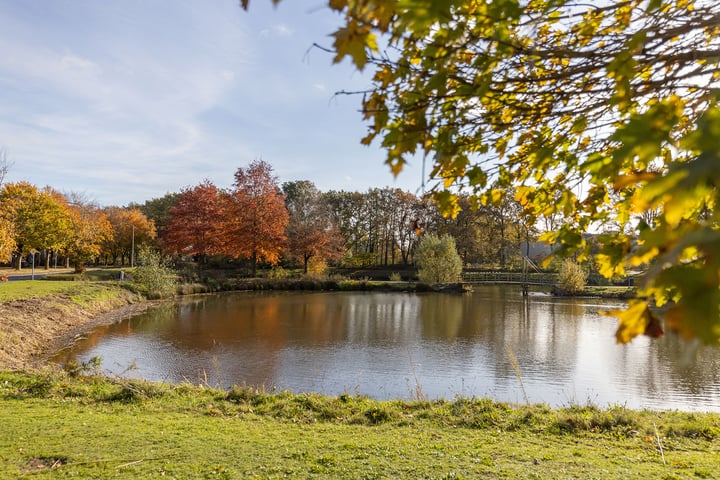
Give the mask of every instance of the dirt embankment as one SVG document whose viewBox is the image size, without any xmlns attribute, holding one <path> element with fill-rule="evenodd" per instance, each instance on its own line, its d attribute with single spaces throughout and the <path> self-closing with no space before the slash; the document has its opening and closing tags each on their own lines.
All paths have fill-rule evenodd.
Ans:
<svg viewBox="0 0 720 480">
<path fill-rule="evenodd" d="M 73 336 L 83 330 L 97 324 L 115 322 L 148 308 L 146 303 L 136 303 L 138 298 L 130 292 L 119 292 L 114 298 L 87 302 L 79 304 L 66 295 L 53 295 L 26 299 L 0 304 L 0 370 L 34 369 L 40 366 L 44 356 L 65 339 L 70 342 Z"/>
</svg>

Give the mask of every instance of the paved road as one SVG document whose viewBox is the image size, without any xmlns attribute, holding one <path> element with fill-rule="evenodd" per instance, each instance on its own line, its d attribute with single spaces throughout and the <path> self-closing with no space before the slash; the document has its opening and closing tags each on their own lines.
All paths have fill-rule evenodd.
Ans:
<svg viewBox="0 0 720 480">
<path fill-rule="evenodd" d="M 10 281 L 29 280 L 32 280 L 33 278 L 32 274 L 28 274 L 26 275 L 17 275 L 9 276 L 8 279 Z M 47 274 L 41 274 L 37 273 L 33 276 L 35 280 L 43 279 L 46 275 Z"/>
</svg>

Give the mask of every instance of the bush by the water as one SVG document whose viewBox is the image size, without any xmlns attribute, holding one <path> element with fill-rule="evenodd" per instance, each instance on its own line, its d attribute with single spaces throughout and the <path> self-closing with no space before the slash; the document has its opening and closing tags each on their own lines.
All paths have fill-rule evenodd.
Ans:
<svg viewBox="0 0 720 480">
<path fill-rule="evenodd" d="M 571 294 L 576 294 L 581 292 L 585 289 L 586 281 L 586 273 L 580 265 L 570 259 L 566 259 L 561 264 L 558 277 L 559 287 L 564 293 Z"/>
<path fill-rule="evenodd" d="M 421 239 L 416 248 L 414 255 L 415 262 L 419 268 L 418 277 L 421 282 L 432 283 L 445 283 L 456 282 L 461 279 L 462 269 L 462 260 L 457 252 L 456 245 L 454 238 L 448 235 L 444 235 L 440 237 L 434 234 L 427 234 Z"/>
<path fill-rule="evenodd" d="M 173 295 L 175 291 L 176 280 L 174 274 L 161 254 L 150 249 L 141 249 L 139 253 L 139 258 L 141 265 L 136 268 L 132 275 L 134 283 L 142 294 L 149 298 L 161 298 Z"/>
</svg>

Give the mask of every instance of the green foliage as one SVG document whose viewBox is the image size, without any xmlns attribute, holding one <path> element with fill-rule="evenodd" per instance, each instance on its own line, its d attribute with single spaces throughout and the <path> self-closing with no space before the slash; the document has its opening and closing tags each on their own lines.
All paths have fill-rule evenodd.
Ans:
<svg viewBox="0 0 720 480">
<path fill-rule="evenodd" d="M 415 262 L 419 269 L 418 276 L 420 281 L 428 283 L 447 283 L 459 281 L 461 277 L 462 269 L 462 261 L 457 252 L 455 241 L 450 235 L 444 235 L 440 237 L 434 234 L 426 234 L 419 242 L 416 248 L 414 256 Z"/>
<path fill-rule="evenodd" d="M 283 280 L 288 278 L 291 276 L 291 272 L 287 270 L 280 266 L 273 266 L 268 273 L 268 278 L 275 280 Z"/>
<path fill-rule="evenodd" d="M 63 370 L 73 378 L 82 374 L 91 373 L 99 374 L 101 369 L 102 358 L 98 356 L 95 356 L 84 362 L 78 362 L 74 360 L 67 362 L 63 365 Z"/>
<path fill-rule="evenodd" d="M 558 285 L 561 290 L 569 294 L 575 294 L 583 291 L 586 284 L 586 272 L 578 263 L 570 259 L 565 259 L 560 266 L 558 274 Z"/>
<path fill-rule="evenodd" d="M 140 266 L 136 267 L 132 273 L 133 283 L 143 295 L 149 298 L 162 298 L 174 295 L 176 282 L 174 274 L 161 254 L 149 248 L 143 247 L 138 252 Z"/>
</svg>

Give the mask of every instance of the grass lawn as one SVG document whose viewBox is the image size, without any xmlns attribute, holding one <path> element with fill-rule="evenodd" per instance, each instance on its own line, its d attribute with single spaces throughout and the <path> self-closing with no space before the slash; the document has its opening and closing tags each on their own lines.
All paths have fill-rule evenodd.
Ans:
<svg viewBox="0 0 720 480">
<path fill-rule="evenodd" d="M 225 391 L 181 385 L 168 385 L 56 374 L 0 373 L 0 478 L 93 478 L 116 479 L 149 478 L 267 479 L 273 478 L 432 479 L 487 478 L 592 479 L 625 478 L 717 478 L 720 461 L 720 418 L 717 414 L 637 412 L 618 407 L 604 410 L 589 406 L 554 410 L 544 406 L 513 407 L 484 400 L 462 399 L 432 402 L 379 402 L 356 396 L 324 397 L 317 395 L 267 394 L 243 387 Z"/>
<path fill-rule="evenodd" d="M 0 282 L 0 304 L 34 297 L 41 297 L 56 294 L 70 294 L 87 295 L 94 291 L 102 290 L 107 287 L 100 287 L 93 281 L 119 280 L 119 269 L 101 269 L 89 270 L 81 274 L 75 274 L 72 269 L 54 269 L 49 272 L 36 270 L 37 275 L 48 275 L 47 279 L 25 280 L 20 280 L 5 282 Z M 15 269 L 5 268 L 0 268 L 0 275 L 12 276 L 21 275 L 30 275 L 29 270 L 24 270 L 19 273 Z M 89 280 L 81 282 L 72 280 Z"/>
<path fill-rule="evenodd" d="M 76 288 L 71 283 L 64 281 L 36 280 L 25 280 L 21 281 L 16 281 L 0 283 L 0 303 L 5 303 L 11 301 L 40 296 L 44 296 L 61 293 L 65 293 L 71 290 L 71 288 Z"/>
</svg>

